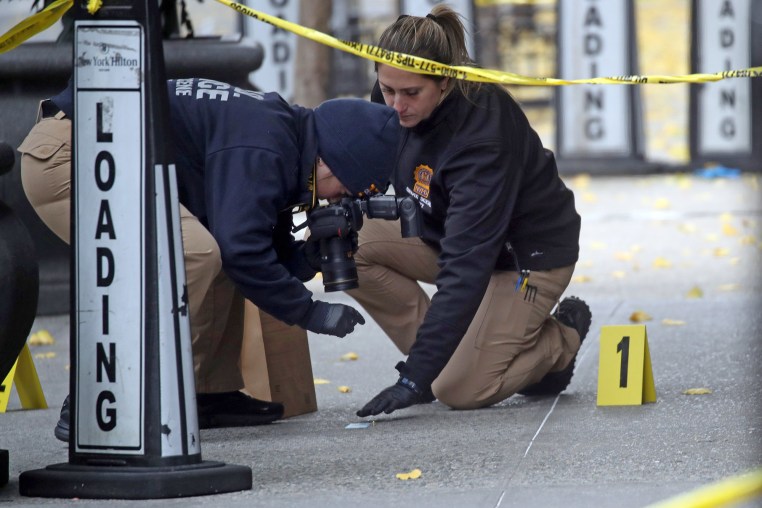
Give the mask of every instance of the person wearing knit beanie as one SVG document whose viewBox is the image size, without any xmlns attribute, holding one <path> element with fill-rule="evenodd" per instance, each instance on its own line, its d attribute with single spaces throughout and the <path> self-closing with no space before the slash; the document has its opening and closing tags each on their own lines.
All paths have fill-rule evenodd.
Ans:
<svg viewBox="0 0 762 508">
<path fill-rule="evenodd" d="M 391 146 L 397 147 L 401 130 L 397 113 L 393 108 L 359 99 L 332 99 L 322 103 L 314 110 L 315 122 L 318 140 L 318 154 L 331 171 L 353 196 L 362 197 L 385 191 L 391 173 L 395 165 L 397 151 L 387 149 Z"/>
<path fill-rule="evenodd" d="M 313 333 L 344 337 L 366 321 L 353 306 L 317 300 L 303 283 L 313 278 L 317 271 L 308 255 L 307 242 L 294 238 L 294 214 L 316 208 L 321 200 L 332 200 L 350 195 L 359 198 L 384 190 L 395 165 L 401 130 L 395 109 L 359 99 L 332 99 L 313 109 L 290 104 L 277 94 L 244 89 L 208 78 L 187 78 L 167 81 L 168 115 L 164 138 L 175 163 L 194 366 L 194 376 L 200 428 L 256 425 L 278 420 L 284 413 L 283 403 L 258 400 L 239 391 L 243 386 L 240 357 L 243 322 L 243 296 L 282 323 L 297 325 Z M 70 242 L 71 218 L 72 132 L 75 114 L 73 82 L 64 91 L 40 102 L 38 121 L 20 146 L 22 184 L 29 201 L 44 223 L 64 241 Z M 70 409 L 66 397 L 54 435 L 62 441 L 69 441 Z M 130 208 L 112 216 L 116 227 L 138 210 Z M 114 142 L 124 139 L 125 130 L 116 131 Z"/>
</svg>

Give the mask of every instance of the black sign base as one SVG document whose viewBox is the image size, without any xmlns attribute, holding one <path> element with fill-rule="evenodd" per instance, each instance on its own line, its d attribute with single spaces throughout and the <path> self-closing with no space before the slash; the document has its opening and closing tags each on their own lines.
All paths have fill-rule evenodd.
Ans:
<svg viewBox="0 0 762 508">
<path fill-rule="evenodd" d="M 22 472 L 19 478 L 20 495 L 32 497 L 59 498 L 120 499 L 153 499 L 195 496 L 250 490 L 252 486 L 252 470 L 248 467 L 212 461 L 204 461 L 197 464 L 172 467 L 137 467 L 73 465 L 66 463 L 50 465 L 43 469 Z"/>
</svg>

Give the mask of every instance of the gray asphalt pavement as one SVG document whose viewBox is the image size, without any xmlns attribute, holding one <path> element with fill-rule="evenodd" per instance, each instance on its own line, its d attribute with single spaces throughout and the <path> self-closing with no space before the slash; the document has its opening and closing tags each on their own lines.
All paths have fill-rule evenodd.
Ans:
<svg viewBox="0 0 762 508">
<path fill-rule="evenodd" d="M 316 385 L 319 411 L 260 427 L 201 431 L 202 458 L 252 467 L 254 487 L 250 491 L 181 499 L 139 501 L 140 506 L 398 507 L 641 507 L 761 467 L 762 458 L 762 208 L 759 174 L 734 178 L 706 179 L 689 175 L 617 177 L 568 177 L 567 182 L 575 191 L 583 221 L 582 256 L 569 292 L 588 301 L 594 316 L 590 333 L 582 347 L 571 386 L 559 397 L 531 398 L 518 395 L 488 409 L 455 412 L 437 402 L 380 417 L 367 429 L 346 429 L 347 424 L 360 421 L 353 413 L 380 390 L 396 380 L 394 365 L 401 357 L 372 320 L 346 339 L 310 335 L 313 374 L 331 383 Z M 21 472 L 68 461 L 67 448 L 52 435 L 62 401 L 68 390 L 69 316 L 41 316 L 31 330 L 47 329 L 56 339 L 55 345 L 34 347 L 32 351 L 50 409 L 22 410 L 14 393 L 7 413 L 0 415 L 0 447 L 10 451 L 10 483 L 0 490 L 0 502 L 21 506 L 46 506 L 73 502 L 68 500 L 20 497 L 17 478 Z M 604 325 L 629 324 L 638 314 L 645 319 L 658 401 L 640 406 L 600 407 L 596 405 L 600 330 Z M 419 479 L 401 481 L 394 475 L 418 468 L 423 472 Z M 682 392 L 692 388 L 707 388 L 711 393 L 689 396 Z M 79 506 L 103 506 L 103 500 L 76 500 Z M 346 295 L 327 294 L 324 299 L 352 303 Z M 347 351 L 359 355 L 356 361 L 340 360 Z M 132 505 L 130 501 L 108 501 L 111 506 Z M 759 496 L 744 506 L 762 506 Z M 340 384 L 351 387 L 350 393 L 339 393 Z M 320 280 L 309 285 L 321 294 Z"/>
</svg>

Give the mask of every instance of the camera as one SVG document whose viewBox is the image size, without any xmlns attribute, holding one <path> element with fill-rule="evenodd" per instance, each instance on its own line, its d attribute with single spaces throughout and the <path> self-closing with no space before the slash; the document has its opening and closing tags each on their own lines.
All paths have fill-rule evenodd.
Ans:
<svg viewBox="0 0 762 508">
<path fill-rule="evenodd" d="M 356 264 L 353 256 L 357 248 L 357 235 L 363 224 L 363 216 L 388 220 L 400 220 L 401 234 L 403 238 L 420 236 L 418 205 L 412 197 L 398 198 L 394 196 L 381 195 L 361 200 L 346 197 L 335 203 L 313 209 L 308 215 L 307 224 L 310 230 L 310 241 L 319 241 L 320 253 L 320 261 L 325 292 L 342 291 L 358 287 Z"/>
</svg>

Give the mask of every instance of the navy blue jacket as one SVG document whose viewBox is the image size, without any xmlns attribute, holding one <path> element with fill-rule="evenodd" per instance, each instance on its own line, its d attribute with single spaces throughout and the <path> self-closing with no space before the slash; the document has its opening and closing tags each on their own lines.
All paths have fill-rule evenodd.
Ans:
<svg viewBox="0 0 762 508">
<path fill-rule="evenodd" d="M 317 141 L 312 110 L 288 105 L 278 94 L 254 92 L 209 79 L 168 80 L 170 121 L 168 134 L 172 144 L 176 166 L 180 202 L 208 228 L 219 245 L 224 270 L 244 296 L 264 311 L 289 324 L 302 324 L 312 305 L 312 293 L 301 283 L 315 274 L 297 255 L 298 244 L 291 234 L 294 209 L 305 209 L 313 205 L 312 169 L 317 156 Z M 73 88 L 71 79 L 66 89 L 51 99 L 68 117 L 73 118 Z"/>
<path fill-rule="evenodd" d="M 546 270 L 570 265 L 578 261 L 580 218 L 575 209 L 573 194 L 560 179 L 553 154 L 545 149 L 520 108 L 508 94 L 493 85 L 483 85 L 480 91 L 467 99 L 455 88 L 430 117 L 404 132 L 399 162 L 393 181 L 397 196 L 413 196 L 421 207 L 423 222 L 422 238 L 439 252 L 438 262 L 440 269 L 436 281 L 437 290 L 401 373 L 423 386 L 429 386 L 446 365 L 470 325 L 486 291 L 492 273 L 497 270 Z M 376 87 L 372 100 L 383 101 Z"/>
<path fill-rule="evenodd" d="M 168 81 L 171 137 L 174 147 L 180 201 L 210 230 L 220 248 L 224 270 L 244 296 L 264 311 L 289 324 L 301 324 L 310 309 L 313 295 L 289 269 L 297 244 L 291 234 L 293 209 L 313 206 L 312 173 L 317 154 L 317 141 L 312 110 L 290 105 L 275 93 L 263 93 L 240 89 L 227 84 L 205 79 L 186 79 Z"/>
</svg>

